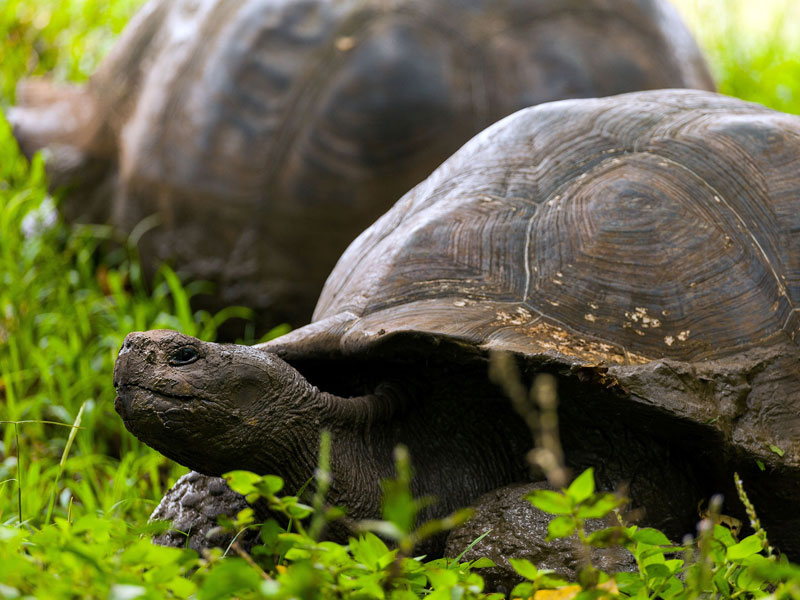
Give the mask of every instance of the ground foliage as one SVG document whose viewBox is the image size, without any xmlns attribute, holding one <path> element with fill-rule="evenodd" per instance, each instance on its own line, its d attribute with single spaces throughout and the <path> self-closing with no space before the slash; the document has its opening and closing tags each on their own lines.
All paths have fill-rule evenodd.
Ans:
<svg viewBox="0 0 800 600">
<path fill-rule="evenodd" d="M 414 518 L 419 505 L 408 489 L 410 466 L 401 449 L 396 480 L 387 483 L 383 520 L 370 523 L 345 546 L 318 540 L 325 521 L 339 514 L 324 506 L 325 455 L 323 451 L 314 500 L 308 506 L 295 496 L 284 496 L 280 479 L 238 472 L 228 478 L 242 493 L 262 497 L 290 520 L 287 528 L 275 521 L 255 525 L 252 513 L 240 513 L 226 525 L 232 528 L 259 527 L 264 545 L 250 555 L 235 545 L 200 557 L 193 551 L 152 546 L 147 537 L 155 526 L 145 521 L 163 492 L 185 471 L 129 436 L 114 412 L 111 372 L 116 352 L 126 332 L 165 326 L 211 340 L 219 323 L 238 310 L 216 315 L 193 313 L 188 300 L 203 284 L 184 282 L 166 267 L 152 286 L 144 285 L 134 251 L 105 227 L 68 227 L 56 216 L 57 197 L 48 196 L 41 157 L 29 163 L 20 155 L 4 119 L 0 118 L 0 491 L 0 597 L 77 598 L 206 598 L 427 597 L 457 600 L 485 596 L 479 572 L 489 561 L 419 560 L 413 557 L 414 542 L 464 520 L 464 513 L 418 528 Z M 622 526 L 586 537 L 582 520 L 616 507 L 618 499 L 594 491 L 591 473 L 583 474 L 562 492 L 532 495 L 533 504 L 554 514 L 551 536 L 576 535 L 587 545 L 622 543 L 636 554 L 640 572 L 610 577 L 586 565 L 576 588 L 522 560 L 514 566 L 527 580 L 514 593 L 544 599 L 587 597 L 800 597 L 800 568 L 774 556 L 750 506 L 756 533 L 740 540 L 712 520 L 704 520 L 697 541 L 676 547 L 658 531 Z M 141 0 L 7 0 L 0 5 L 0 109 L 13 104 L 15 83 L 23 76 L 48 74 L 61 81 L 85 81 Z M 800 38 L 777 19 L 769 35 L 750 34 L 734 9 L 755 0 L 681 0 L 712 60 L 721 91 L 800 114 Z M 791 0 L 775 0 L 782 11 L 797 10 Z M 540 588 L 561 588 L 549 597 Z"/>
</svg>

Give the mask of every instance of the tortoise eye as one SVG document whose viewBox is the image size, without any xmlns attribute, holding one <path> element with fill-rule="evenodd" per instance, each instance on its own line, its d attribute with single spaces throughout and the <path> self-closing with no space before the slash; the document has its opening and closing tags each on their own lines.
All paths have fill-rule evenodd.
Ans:
<svg viewBox="0 0 800 600">
<path fill-rule="evenodd" d="M 190 364 L 196 361 L 200 356 L 198 351 L 193 346 L 185 346 L 176 350 L 170 355 L 169 364 L 173 366 L 181 366 Z"/>
</svg>

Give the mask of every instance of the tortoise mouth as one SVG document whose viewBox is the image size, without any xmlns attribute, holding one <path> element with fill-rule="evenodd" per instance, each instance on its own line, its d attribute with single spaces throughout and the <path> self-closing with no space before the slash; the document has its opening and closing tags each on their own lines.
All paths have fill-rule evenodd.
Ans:
<svg viewBox="0 0 800 600">
<path fill-rule="evenodd" d="M 117 395 L 114 403 L 115 409 L 122 419 L 127 430 L 141 441 L 170 458 L 191 468 L 203 468 L 203 463 L 198 464 L 196 460 L 198 433 L 202 434 L 206 423 L 213 422 L 202 414 L 203 404 L 196 401 L 195 397 L 165 393 L 134 384 L 117 385 Z M 195 412 L 198 408 L 202 409 L 200 416 Z"/>
<path fill-rule="evenodd" d="M 115 386 L 118 396 L 126 396 L 135 395 L 137 390 L 153 396 L 183 401 L 192 401 L 197 399 L 195 395 L 179 394 L 166 392 L 162 390 L 157 390 L 138 384 L 126 383 L 124 384 L 119 384 Z"/>
<path fill-rule="evenodd" d="M 128 430 L 141 439 L 144 435 L 149 438 L 145 431 L 151 434 L 168 429 L 186 419 L 185 410 L 196 397 L 166 393 L 135 384 L 117 385 L 117 394 L 114 404 L 117 412 L 123 420 Z"/>
</svg>

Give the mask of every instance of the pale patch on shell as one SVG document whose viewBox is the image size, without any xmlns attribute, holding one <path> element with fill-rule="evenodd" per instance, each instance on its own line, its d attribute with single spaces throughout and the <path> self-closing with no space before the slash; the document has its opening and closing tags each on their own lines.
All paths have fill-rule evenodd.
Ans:
<svg viewBox="0 0 800 600">
<path fill-rule="evenodd" d="M 524 332 L 530 340 L 530 344 L 527 348 L 527 352 L 554 352 L 564 355 L 574 357 L 587 364 L 596 364 L 600 363 L 624 365 L 629 361 L 624 351 L 620 348 L 608 343 L 585 338 L 569 332 L 562 328 L 542 321 L 538 321 L 525 327 Z M 635 355 L 636 362 L 649 362 L 648 358 Z"/>
<path fill-rule="evenodd" d="M 352 36 L 343 36 L 336 39 L 335 44 L 336 49 L 342 52 L 346 52 L 353 49 L 355 46 L 355 38 Z"/>
<path fill-rule="evenodd" d="M 529 311 L 522 307 L 517 307 L 513 314 L 505 311 L 498 311 L 496 315 L 496 320 L 491 324 L 496 325 L 522 325 L 530 321 L 533 316 Z"/>
<path fill-rule="evenodd" d="M 625 313 L 625 317 L 631 321 L 623 324 L 623 327 L 631 327 L 634 322 L 644 329 L 653 328 L 657 328 L 661 326 L 661 321 L 657 318 L 649 316 L 645 307 L 635 307 L 634 311 Z"/>
<path fill-rule="evenodd" d="M 681 341 L 686 341 L 688 338 L 690 334 L 690 330 L 685 330 L 680 332 L 677 336 L 678 340 Z"/>
<path fill-rule="evenodd" d="M 588 314 L 584 315 L 584 319 L 591 322 L 595 322 L 596 320 L 596 316 L 590 313 L 586 313 Z"/>
</svg>

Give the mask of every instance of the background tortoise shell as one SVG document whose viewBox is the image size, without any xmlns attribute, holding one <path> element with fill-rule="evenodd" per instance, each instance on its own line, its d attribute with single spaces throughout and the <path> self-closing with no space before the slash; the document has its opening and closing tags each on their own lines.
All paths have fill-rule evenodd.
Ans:
<svg viewBox="0 0 800 600">
<path fill-rule="evenodd" d="M 667 0 L 374 0 L 248 0 L 153 0 L 135 17 L 86 87 L 60 91 L 36 82 L 20 87 L 19 106 L 9 114 L 24 152 L 49 147 L 48 168 L 55 184 L 70 183 L 78 188 L 63 204 L 68 217 L 111 222 L 130 233 L 147 216 L 157 214 L 160 225 L 138 237 L 147 227 L 136 229 L 143 260 L 151 272 L 166 258 L 193 277 L 217 282 L 219 294 L 212 308 L 239 302 L 259 311 L 267 324 L 286 319 L 297 325 L 307 322 L 320 288 L 342 250 L 363 229 L 467 139 L 496 120 L 525 106 L 567 97 L 603 96 L 620 92 L 669 87 L 714 88 L 694 41 Z"/>
<path fill-rule="evenodd" d="M 279 354 L 325 390 L 350 360 L 421 365 L 436 361 L 465 365 L 488 350 L 509 350 L 522 357 L 529 371 L 553 370 L 575 381 L 562 383 L 562 404 L 571 410 L 617 420 L 639 412 L 636 428 L 683 449 L 697 447 L 696 457 L 728 487 L 735 468 L 752 484 L 754 501 L 786 551 L 800 551 L 795 503 L 800 494 L 800 184 L 800 118 L 707 92 L 671 90 L 638 93 L 603 99 L 562 101 L 520 111 L 479 134 L 351 244 L 330 276 L 317 305 L 314 322 L 262 347 Z M 319 365 L 334 363 L 337 375 Z M 757 468 L 757 460 L 768 466 L 766 474 Z"/>
</svg>

